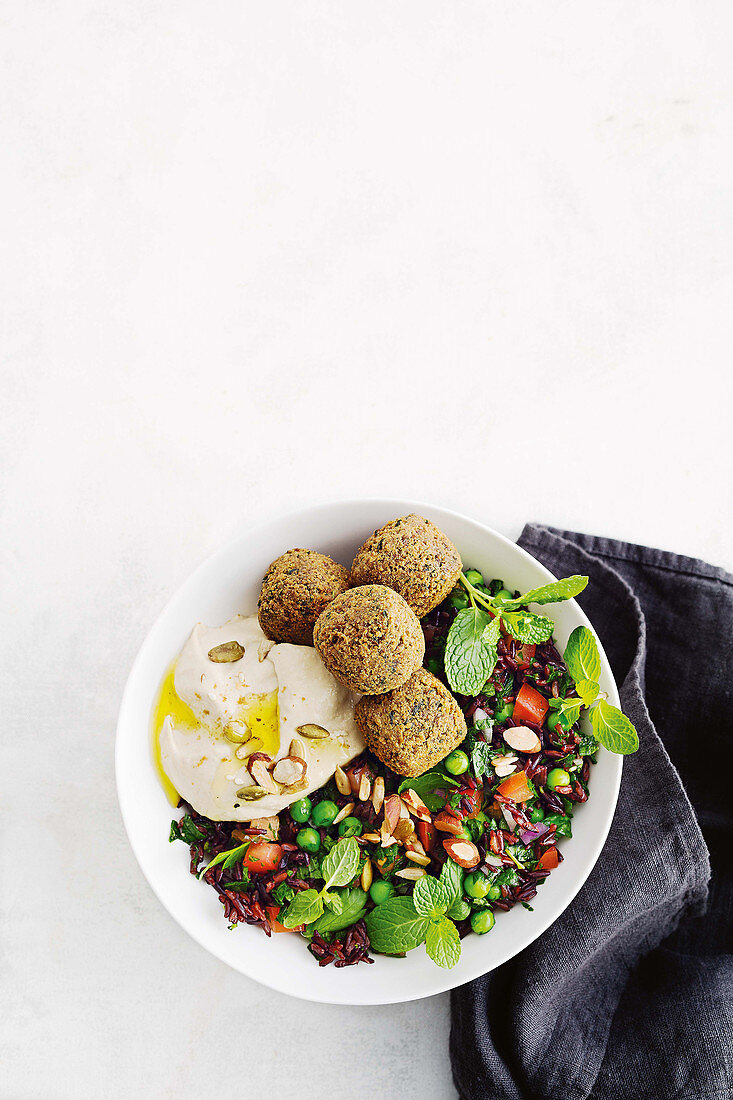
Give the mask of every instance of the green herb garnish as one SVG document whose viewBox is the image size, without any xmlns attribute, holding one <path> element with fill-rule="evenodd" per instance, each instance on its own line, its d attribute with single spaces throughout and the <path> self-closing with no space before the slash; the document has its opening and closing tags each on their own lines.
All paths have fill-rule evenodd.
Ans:
<svg viewBox="0 0 733 1100">
<path fill-rule="evenodd" d="M 341 895 L 330 889 L 332 887 L 343 887 L 349 884 L 358 871 L 360 860 L 360 849 L 354 837 L 340 839 L 322 860 L 321 869 L 325 882 L 320 892 L 312 888 L 300 892 L 293 898 L 281 922 L 285 928 L 293 928 L 299 925 L 315 923 L 324 913 L 324 907 L 328 906 L 329 914 L 339 919 L 342 915 L 345 903 Z"/>
<path fill-rule="evenodd" d="M 497 648 L 502 626 L 519 642 L 534 644 L 544 642 L 552 636 L 554 625 L 551 619 L 533 614 L 523 607 L 529 603 L 541 604 L 565 600 L 577 595 L 588 583 L 588 577 L 574 576 L 534 589 L 514 599 L 506 600 L 492 596 L 472 585 L 462 572 L 459 578 L 468 595 L 471 606 L 458 612 L 448 634 L 444 655 L 444 664 L 447 680 L 453 690 L 464 695 L 477 695 L 496 666 Z"/>
<path fill-rule="evenodd" d="M 461 895 L 461 874 L 456 864 L 448 860 L 442 869 L 440 879 L 426 875 L 416 881 L 412 897 L 394 897 L 379 905 L 366 916 L 365 920 L 372 948 L 381 954 L 400 955 L 424 943 L 429 956 L 438 966 L 451 968 L 459 961 L 461 951 L 459 935 L 455 923 L 447 914 Z"/>
</svg>

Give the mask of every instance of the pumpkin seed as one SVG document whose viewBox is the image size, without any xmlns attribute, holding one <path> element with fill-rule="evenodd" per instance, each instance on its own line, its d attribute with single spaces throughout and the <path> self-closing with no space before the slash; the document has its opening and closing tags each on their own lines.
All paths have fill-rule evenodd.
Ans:
<svg viewBox="0 0 733 1100">
<path fill-rule="evenodd" d="M 237 798 L 247 801 L 252 801 L 259 800 L 266 796 L 269 792 L 263 788 L 257 785 L 252 785 L 250 786 L 243 787 L 236 791 Z"/>
<path fill-rule="evenodd" d="M 321 739 L 330 737 L 330 732 L 319 725 L 311 723 L 308 723 L 297 727 L 296 732 L 301 735 L 311 739 Z"/>
<path fill-rule="evenodd" d="M 218 645 L 212 648 L 208 653 L 208 658 L 215 663 L 229 663 L 239 661 L 244 655 L 244 648 L 238 641 L 232 640 Z"/>
<path fill-rule="evenodd" d="M 248 741 L 251 737 L 251 733 L 246 723 L 239 720 L 235 720 L 224 729 L 224 735 L 227 740 L 235 744 L 242 744 Z"/>
</svg>

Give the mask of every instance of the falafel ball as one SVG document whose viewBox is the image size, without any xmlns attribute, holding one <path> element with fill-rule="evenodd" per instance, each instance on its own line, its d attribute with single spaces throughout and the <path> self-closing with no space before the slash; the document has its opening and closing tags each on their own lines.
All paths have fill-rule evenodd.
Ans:
<svg viewBox="0 0 733 1100">
<path fill-rule="evenodd" d="M 314 644 L 329 672 L 352 691 L 368 694 L 388 691 L 404 683 L 421 664 L 424 656 L 425 642 L 421 626 L 415 614 L 399 594 L 384 585 L 365 585 L 342 593 L 329 604 L 318 618 L 314 631 Z"/>
<path fill-rule="evenodd" d="M 274 641 L 313 646 L 313 629 L 316 619 L 330 602 L 349 587 L 349 575 L 347 569 L 327 556 L 311 550 L 297 548 L 289 550 L 271 563 L 263 579 L 258 604 L 258 615 L 260 626 L 267 637 Z"/>
<path fill-rule="evenodd" d="M 461 558 L 456 548 L 443 532 L 427 519 L 414 513 L 390 522 L 373 533 L 356 553 L 351 570 L 351 585 L 356 586 L 374 583 L 386 585 L 401 594 L 419 619 L 437 606 L 451 591 L 457 582 L 462 566 Z"/>
<path fill-rule="evenodd" d="M 462 711 L 452 694 L 432 673 L 421 666 L 404 685 L 386 693 L 364 697 L 356 704 L 355 718 L 369 748 L 384 763 L 399 775 L 414 777 L 422 775 L 444 758 L 463 741 L 467 734 L 466 722 Z"/>
</svg>

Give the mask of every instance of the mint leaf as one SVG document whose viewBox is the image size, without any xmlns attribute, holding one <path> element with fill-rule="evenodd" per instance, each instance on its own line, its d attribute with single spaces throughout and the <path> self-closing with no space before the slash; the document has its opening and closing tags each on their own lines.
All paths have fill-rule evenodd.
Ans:
<svg viewBox="0 0 733 1100">
<path fill-rule="evenodd" d="M 504 609 L 511 609 L 532 603 L 541 604 L 560 602 L 574 597 L 584 590 L 588 583 L 588 576 L 574 575 L 567 578 L 552 582 L 531 590 L 520 596 L 501 605 Z"/>
<path fill-rule="evenodd" d="M 319 918 L 323 912 L 324 906 L 323 900 L 318 892 L 314 889 L 308 889 L 298 893 L 290 904 L 284 917 L 281 922 L 285 928 L 293 928 L 302 924 L 310 924 Z"/>
<path fill-rule="evenodd" d="M 612 752 L 623 755 L 635 752 L 639 746 L 638 736 L 634 726 L 626 716 L 617 708 L 600 698 L 597 705 L 590 712 L 591 725 L 596 739 L 603 745 Z"/>
<path fill-rule="evenodd" d="M 432 920 L 438 919 L 446 913 L 451 904 L 452 899 L 448 889 L 440 880 L 426 874 L 415 883 L 412 900 L 415 908 L 419 914 Z"/>
<path fill-rule="evenodd" d="M 322 894 L 324 905 L 332 912 L 337 915 L 341 914 L 343 910 L 343 901 L 341 895 L 336 891 L 323 891 Z"/>
<path fill-rule="evenodd" d="M 222 852 L 215 856 L 199 874 L 200 879 L 209 869 L 223 863 L 223 869 L 227 869 L 240 860 L 249 846 L 250 840 L 232 849 Z"/>
<path fill-rule="evenodd" d="M 173 822 L 171 831 L 170 840 L 177 839 L 182 839 L 186 844 L 191 845 L 195 844 L 205 839 L 207 834 L 196 825 L 190 815 L 185 815 L 177 825 L 178 835 L 174 837 Z"/>
<path fill-rule="evenodd" d="M 367 898 L 367 894 L 360 887 L 354 887 L 343 891 L 340 895 L 342 906 L 340 914 L 334 911 L 324 912 L 322 916 L 317 919 L 313 927 L 318 933 L 329 932 L 338 932 L 350 927 L 364 916 Z"/>
<path fill-rule="evenodd" d="M 446 968 L 452 968 L 458 962 L 461 952 L 460 938 L 456 927 L 452 920 L 444 917 L 440 922 L 430 924 L 426 934 L 426 951 L 430 958 L 439 966 Z"/>
<path fill-rule="evenodd" d="M 576 681 L 576 689 L 583 702 L 586 707 L 590 706 L 598 696 L 599 686 L 597 682 L 587 679 L 581 679 Z"/>
<path fill-rule="evenodd" d="M 445 806 L 445 797 L 434 793 L 438 790 L 445 790 L 450 787 L 459 787 L 458 781 L 440 771 L 430 771 L 419 777 L 403 780 L 398 789 L 398 794 L 410 788 L 419 796 L 431 812 L 437 812 Z"/>
<path fill-rule="evenodd" d="M 594 636 L 590 630 L 582 625 L 573 630 L 568 640 L 564 654 L 564 660 L 568 670 L 576 683 L 583 680 L 594 682 L 599 681 L 601 670 L 601 663 L 596 641 Z"/>
<path fill-rule="evenodd" d="M 582 704 L 582 700 L 574 697 L 570 697 L 561 701 L 558 708 L 560 715 L 561 713 L 570 725 L 579 720 Z"/>
<path fill-rule="evenodd" d="M 385 954 L 400 954 L 411 950 L 424 941 L 430 921 L 417 912 L 411 897 L 396 896 L 377 906 L 367 914 L 365 921 L 371 945 L 375 951 Z"/>
<path fill-rule="evenodd" d="M 526 611 L 507 612 L 501 611 L 501 618 L 506 628 L 513 638 L 524 644 L 538 644 L 549 640 L 552 636 L 554 629 L 554 621 L 544 616 L 538 616 Z"/>
<path fill-rule="evenodd" d="M 354 837 L 348 837 L 338 841 L 322 862 L 322 871 L 325 881 L 325 891 L 331 886 L 346 886 L 354 877 L 358 869 L 360 860 L 359 847 Z"/>
<path fill-rule="evenodd" d="M 463 870 L 451 859 L 447 859 L 440 872 L 440 882 L 446 890 L 449 898 L 449 906 L 453 905 L 454 902 L 461 898 L 463 885 Z"/>
<path fill-rule="evenodd" d="M 481 689 L 493 670 L 497 659 L 496 644 L 499 634 L 499 624 L 496 618 L 492 620 L 486 611 L 472 607 L 459 611 L 451 626 L 447 639 L 444 655 L 444 664 L 446 676 L 452 689 L 464 695 L 476 695 Z"/>
</svg>

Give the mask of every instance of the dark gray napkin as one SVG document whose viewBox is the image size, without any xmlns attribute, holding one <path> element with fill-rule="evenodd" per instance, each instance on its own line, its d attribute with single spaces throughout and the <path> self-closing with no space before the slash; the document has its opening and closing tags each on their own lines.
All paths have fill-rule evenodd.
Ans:
<svg viewBox="0 0 733 1100">
<path fill-rule="evenodd" d="M 733 576 L 706 563 L 648 548 L 528 524 L 518 542 L 558 576 L 586 573 L 591 581 L 579 600 L 598 632 L 620 686 L 622 706 L 640 733 L 640 751 L 625 760 L 618 806 L 605 848 L 589 879 L 569 909 L 527 950 L 494 972 L 452 992 L 451 1060 L 455 1082 L 463 1100 L 628 1100 L 731 1097 L 733 1078 L 733 804 L 730 760 L 733 747 Z"/>
</svg>

